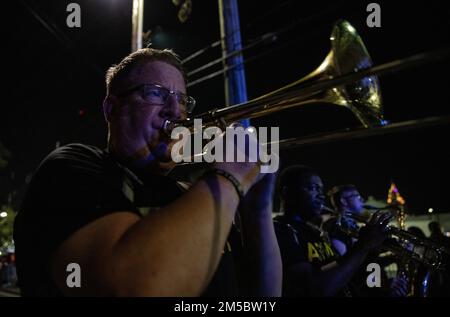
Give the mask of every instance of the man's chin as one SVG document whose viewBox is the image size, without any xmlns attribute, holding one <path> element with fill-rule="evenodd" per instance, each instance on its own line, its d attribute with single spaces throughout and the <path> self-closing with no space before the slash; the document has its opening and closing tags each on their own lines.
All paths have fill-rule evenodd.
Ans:
<svg viewBox="0 0 450 317">
<path fill-rule="evenodd" d="M 167 161 L 159 161 L 157 165 L 159 170 L 162 174 L 166 174 L 170 172 L 176 165 L 176 163 L 171 160 Z"/>
<path fill-rule="evenodd" d="M 164 149 L 164 150 L 158 153 L 157 154 L 156 158 L 157 160 L 157 164 L 160 169 L 164 171 L 169 171 L 175 167 L 176 165 L 171 156 L 171 152 L 172 144 L 164 144 L 164 147 L 160 147 Z"/>
<path fill-rule="evenodd" d="M 145 162 L 135 162 L 136 167 L 140 168 L 141 169 L 145 169 L 151 171 L 156 174 L 166 174 L 172 170 L 176 165 L 176 163 L 169 157 L 170 158 L 162 157 L 153 157 L 153 159 L 144 161 Z"/>
<path fill-rule="evenodd" d="M 148 168 L 154 169 L 155 167 L 158 169 L 160 165 L 163 169 L 172 168 L 175 163 L 172 160 L 168 148 L 167 144 L 162 143 L 150 150 L 149 147 L 143 148 L 129 156 L 131 157 L 130 163 L 136 167 L 145 169 Z"/>
</svg>

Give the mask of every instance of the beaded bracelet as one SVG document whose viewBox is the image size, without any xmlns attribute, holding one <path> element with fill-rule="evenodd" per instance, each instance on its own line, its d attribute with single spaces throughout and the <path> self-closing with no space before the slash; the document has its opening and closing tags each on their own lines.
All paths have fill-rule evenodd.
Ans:
<svg viewBox="0 0 450 317">
<path fill-rule="evenodd" d="M 238 195 L 240 202 L 243 201 L 245 194 L 240 182 L 236 179 L 236 177 L 224 170 L 220 169 L 212 169 L 206 174 L 211 174 L 209 173 L 220 175 L 226 178 L 232 184 L 236 191 Z"/>
</svg>

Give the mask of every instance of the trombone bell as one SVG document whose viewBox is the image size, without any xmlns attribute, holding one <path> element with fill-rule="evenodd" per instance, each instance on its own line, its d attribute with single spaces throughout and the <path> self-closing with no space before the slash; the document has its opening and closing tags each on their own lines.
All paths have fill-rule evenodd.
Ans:
<svg viewBox="0 0 450 317">
<path fill-rule="evenodd" d="M 331 44 L 331 49 L 327 56 L 320 66 L 310 74 L 296 82 L 298 84 L 308 84 L 314 82 L 330 79 L 340 76 L 372 67 L 373 63 L 371 58 L 362 40 L 356 31 L 350 23 L 344 20 L 340 20 L 335 24 L 330 38 Z M 340 86 L 321 92 L 315 96 L 314 102 L 328 103 L 346 107 L 352 111 L 356 117 L 362 124 L 366 128 L 375 126 L 384 125 L 383 114 L 382 101 L 379 82 L 377 76 L 370 76 L 357 81 Z"/>
<path fill-rule="evenodd" d="M 382 104 L 378 78 L 374 76 L 368 76 L 356 81 L 328 89 L 316 90 L 307 89 L 315 84 L 325 82 L 331 79 L 370 68 L 373 64 L 364 44 L 354 28 L 346 20 L 340 20 L 335 24 L 330 38 L 331 42 L 331 49 L 326 58 L 318 68 L 308 75 L 294 82 L 269 93 L 244 103 L 224 108 L 211 110 L 195 117 L 201 119 L 205 127 L 216 124 L 226 125 L 239 120 L 259 117 L 290 108 L 308 104 L 321 103 L 329 103 L 346 107 L 351 110 L 365 128 L 384 125 Z M 165 134 L 170 135 L 173 128 L 180 125 L 191 128 L 194 120 L 190 119 L 183 122 L 176 122 L 166 121 L 164 128 Z"/>
</svg>

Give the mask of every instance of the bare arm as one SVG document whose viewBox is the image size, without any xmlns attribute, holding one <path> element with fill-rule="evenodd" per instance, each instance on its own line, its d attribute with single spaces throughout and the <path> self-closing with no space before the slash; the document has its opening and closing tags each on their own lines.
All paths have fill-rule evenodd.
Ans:
<svg viewBox="0 0 450 317">
<path fill-rule="evenodd" d="M 275 174 L 268 174 L 258 183 L 251 189 L 243 204 L 241 214 L 242 214 L 244 246 L 243 257 L 244 255 L 243 264 L 241 275 L 241 279 L 246 279 L 240 282 L 245 285 L 245 295 L 256 296 L 267 296 L 272 297 L 281 296 L 282 282 L 282 265 L 280 251 L 275 233 L 272 216 L 272 201 L 273 189 L 275 178 Z"/>
<path fill-rule="evenodd" d="M 69 295 L 114 295 L 137 296 L 195 296 L 201 294 L 211 279 L 217 267 L 239 200 L 235 190 L 229 181 L 220 176 L 214 176 L 200 181 L 179 199 L 166 207 L 141 219 L 130 212 L 115 213 L 96 220 L 77 231 L 59 247 L 52 261 L 51 269 L 55 282 L 62 291 Z M 66 287 L 66 265 L 73 262 L 80 264 L 82 272 L 82 287 L 71 289 Z M 259 168 L 247 169 L 246 179 L 252 180 L 257 176 Z"/>
<path fill-rule="evenodd" d="M 315 270 L 311 264 L 307 262 L 302 262 L 292 265 L 288 270 L 288 280 L 299 288 L 303 289 L 312 296 L 333 296 L 346 285 L 348 284 L 354 274 L 362 264 L 369 250 L 363 247 L 356 246 L 345 255 L 339 263 L 334 262 L 322 267 L 320 270 Z"/>
<path fill-rule="evenodd" d="M 363 263 L 369 251 L 379 247 L 385 239 L 387 234 L 385 230 L 391 216 L 387 214 L 376 213 L 372 218 L 369 224 L 360 231 L 360 237 L 358 241 L 338 262 L 334 262 L 320 268 L 320 270 L 314 270 L 312 265 L 307 262 L 303 262 L 292 265 L 288 270 L 288 280 L 292 280 L 295 285 L 303 286 L 312 296 L 333 296 L 349 282 L 354 274 Z"/>
<path fill-rule="evenodd" d="M 341 255 L 339 256 L 343 256 L 347 251 L 347 248 L 345 244 L 341 240 L 337 239 L 331 239 L 331 242 L 333 246 L 338 252 Z"/>
</svg>

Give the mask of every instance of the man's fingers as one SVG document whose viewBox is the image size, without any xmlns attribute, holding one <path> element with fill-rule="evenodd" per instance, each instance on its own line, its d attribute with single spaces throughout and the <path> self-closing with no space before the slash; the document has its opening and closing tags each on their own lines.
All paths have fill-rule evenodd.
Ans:
<svg viewBox="0 0 450 317">
<path fill-rule="evenodd" d="M 384 228 L 382 229 L 387 229 L 387 227 L 391 219 L 390 218 L 386 218 L 388 219 L 383 219 L 385 220 L 381 221 L 380 225 Z"/>
<path fill-rule="evenodd" d="M 374 213 L 371 217 L 369 223 L 371 225 L 375 225 L 379 223 L 379 220 L 381 215 L 381 211 L 378 211 Z"/>
<path fill-rule="evenodd" d="M 406 295 L 406 294 L 408 290 L 407 285 L 400 284 L 397 289 L 398 289 L 398 290 L 401 294 Z"/>
<path fill-rule="evenodd" d="M 393 282 L 392 287 L 395 291 L 395 292 L 399 293 L 403 295 L 406 295 L 408 291 L 408 279 L 404 277 L 397 277 Z"/>
<path fill-rule="evenodd" d="M 377 225 L 386 226 L 390 221 L 392 217 L 392 214 L 383 212 L 381 211 L 377 211 L 377 212 L 373 214 L 369 222 L 370 225 Z"/>
<path fill-rule="evenodd" d="M 378 224 L 382 224 L 390 221 L 390 220 L 392 216 L 390 213 L 384 213 L 380 214 L 380 215 L 378 219 Z"/>
<path fill-rule="evenodd" d="M 402 287 L 406 290 L 408 286 L 408 284 L 409 284 L 407 279 L 401 279 L 400 282 L 402 283 L 400 283 Z"/>
</svg>

